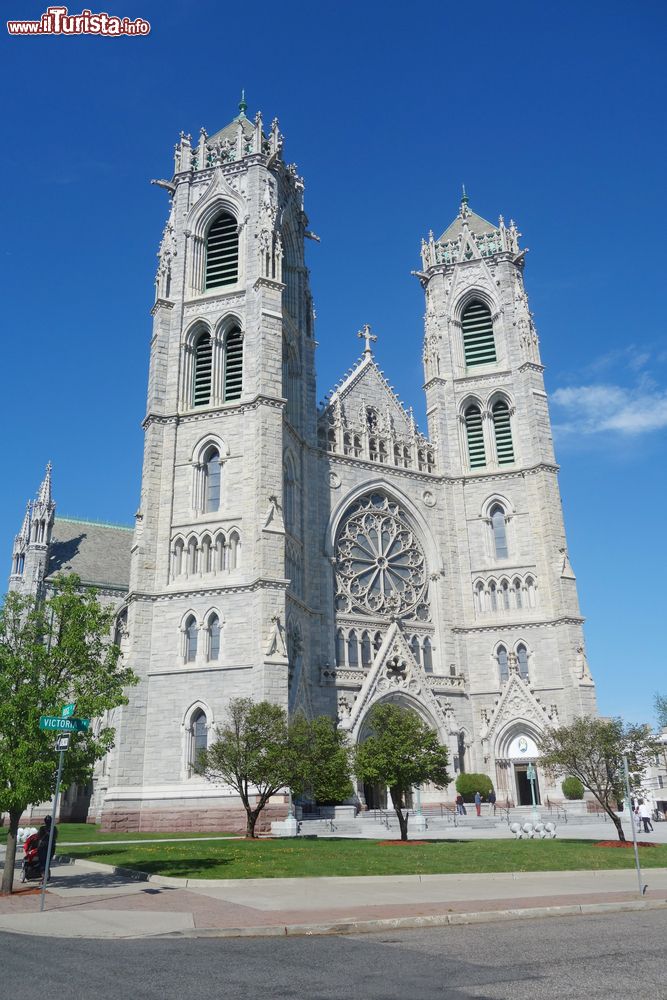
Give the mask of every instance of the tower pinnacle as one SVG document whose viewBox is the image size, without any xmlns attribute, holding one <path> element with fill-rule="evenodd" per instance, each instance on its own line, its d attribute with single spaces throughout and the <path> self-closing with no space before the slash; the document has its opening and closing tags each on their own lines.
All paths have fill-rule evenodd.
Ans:
<svg viewBox="0 0 667 1000">
<path fill-rule="evenodd" d="M 244 116 L 248 106 L 245 97 L 245 91 L 246 90 L 242 89 L 241 94 L 241 99 L 238 106 L 241 116 Z"/>
</svg>

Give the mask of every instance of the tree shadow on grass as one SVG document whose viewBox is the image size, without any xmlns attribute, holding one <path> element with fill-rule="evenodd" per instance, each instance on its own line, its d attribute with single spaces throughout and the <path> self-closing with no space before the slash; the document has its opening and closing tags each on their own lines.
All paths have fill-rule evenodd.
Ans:
<svg viewBox="0 0 667 1000">
<path fill-rule="evenodd" d="M 92 855 L 77 854 L 78 860 L 83 861 L 89 860 L 99 862 L 106 858 L 110 859 L 106 862 L 118 868 L 132 873 L 139 879 L 142 874 L 149 875 L 156 874 L 174 877 L 194 877 L 205 874 L 214 869 L 231 863 L 230 859 L 222 857 L 216 858 L 148 859 L 124 860 L 119 864 L 118 852 L 112 849 L 106 850 L 97 849 Z"/>
</svg>

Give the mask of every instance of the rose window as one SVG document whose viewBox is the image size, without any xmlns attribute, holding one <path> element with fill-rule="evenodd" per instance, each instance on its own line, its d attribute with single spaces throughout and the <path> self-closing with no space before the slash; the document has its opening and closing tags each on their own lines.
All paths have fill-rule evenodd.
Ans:
<svg viewBox="0 0 667 1000">
<path fill-rule="evenodd" d="M 429 615 L 424 600 L 427 576 L 424 553 L 398 504 L 382 494 L 373 494 L 361 498 L 353 505 L 344 522 L 337 539 L 335 561 L 337 592 L 337 609 L 344 613 L 357 612 L 384 615 L 413 613 L 424 620 Z"/>
</svg>

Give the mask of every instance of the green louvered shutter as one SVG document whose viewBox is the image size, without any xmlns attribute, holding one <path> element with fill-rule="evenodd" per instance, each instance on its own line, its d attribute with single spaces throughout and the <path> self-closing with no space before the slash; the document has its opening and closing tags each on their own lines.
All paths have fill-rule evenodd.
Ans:
<svg viewBox="0 0 667 1000">
<path fill-rule="evenodd" d="M 494 404 L 492 411 L 494 427 L 497 458 L 499 465 L 514 463 L 514 455 L 511 426 L 509 408 L 506 401 L 500 400 Z"/>
<path fill-rule="evenodd" d="M 238 277 L 238 236 L 236 219 L 228 213 L 222 213 L 213 223 L 208 232 L 206 250 L 206 268 L 205 289 L 236 283 Z"/>
<path fill-rule="evenodd" d="M 479 302 L 473 302 L 465 310 L 462 317 L 462 327 L 465 362 L 468 367 L 496 362 L 495 342 L 491 314 L 488 308 Z"/>
<path fill-rule="evenodd" d="M 210 401 L 211 391 L 212 365 L 212 347 L 210 335 L 206 333 L 199 338 L 195 348 L 193 403 L 194 406 L 208 405 Z"/>
<path fill-rule="evenodd" d="M 237 327 L 229 331 L 226 338 L 224 391 L 224 398 L 226 402 L 237 400 L 241 397 L 242 387 L 243 361 L 243 344 L 241 332 Z"/>
<path fill-rule="evenodd" d="M 486 463 L 484 440 L 481 412 L 478 406 L 469 406 L 465 413 L 465 419 L 470 467 L 473 468 L 485 467 Z"/>
</svg>

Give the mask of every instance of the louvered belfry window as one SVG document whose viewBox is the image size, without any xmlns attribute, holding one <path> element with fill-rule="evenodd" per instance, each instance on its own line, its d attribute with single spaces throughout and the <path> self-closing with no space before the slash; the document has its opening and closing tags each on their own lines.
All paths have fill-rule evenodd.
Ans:
<svg viewBox="0 0 667 1000">
<path fill-rule="evenodd" d="M 494 428 L 497 458 L 498 464 L 510 464 L 514 462 L 514 454 L 509 407 L 505 400 L 500 400 L 492 406 L 492 413 Z"/>
<path fill-rule="evenodd" d="M 206 265 L 205 288 L 208 289 L 236 283 L 238 276 L 238 259 L 239 253 L 237 223 L 236 219 L 229 213 L 223 213 L 215 219 L 208 232 L 206 248 Z"/>
<path fill-rule="evenodd" d="M 476 301 L 469 304 L 462 315 L 462 326 L 464 353 L 466 366 L 471 367 L 477 365 L 492 363 L 496 361 L 496 353 L 492 319 L 489 309 L 480 302 Z"/>
<path fill-rule="evenodd" d="M 484 437 L 481 412 L 479 407 L 475 405 L 470 405 L 465 412 L 465 421 L 467 437 L 469 463 L 471 468 L 476 468 L 486 466 L 486 461 Z"/>
<path fill-rule="evenodd" d="M 212 366 L 212 348 L 211 337 L 207 332 L 199 337 L 195 347 L 194 370 L 193 405 L 198 406 L 209 405 L 211 396 Z"/>
<path fill-rule="evenodd" d="M 234 328 L 227 333 L 225 344 L 224 398 L 226 402 L 237 400 L 241 397 L 243 369 L 243 342 L 241 332 L 238 328 Z"/>
</svg>

